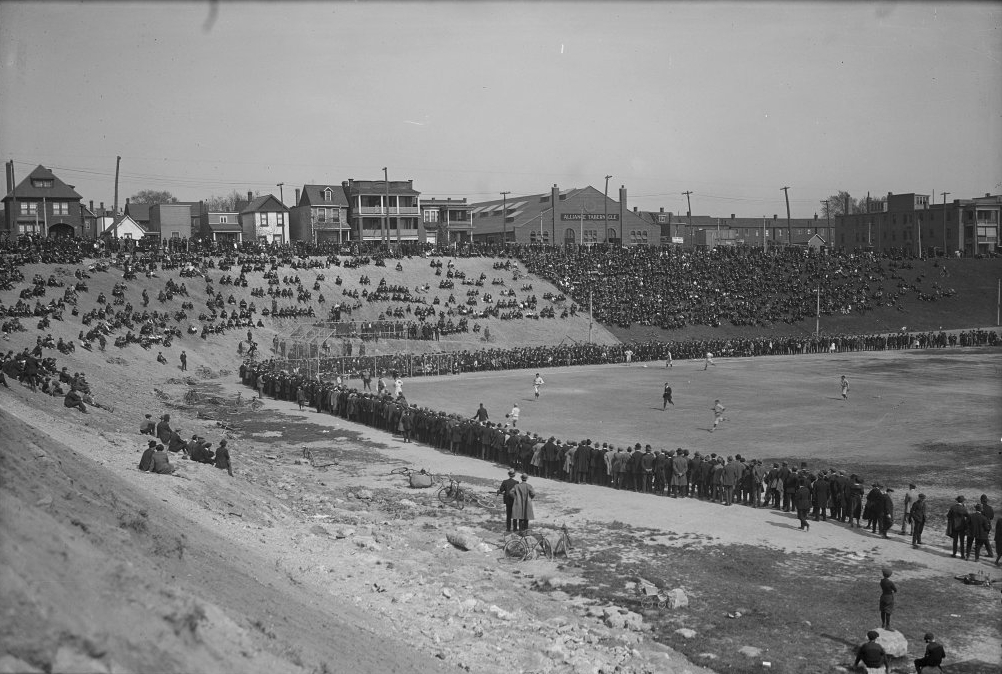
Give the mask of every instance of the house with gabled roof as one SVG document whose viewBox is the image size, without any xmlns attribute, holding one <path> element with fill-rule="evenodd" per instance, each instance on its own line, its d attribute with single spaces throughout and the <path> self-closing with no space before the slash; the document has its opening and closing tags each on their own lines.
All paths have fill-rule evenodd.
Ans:
<svg viewBox="0 0 1002 674">
<path fill-rule="evenodd" d="M 353 236 L 357 241 L 385 241 L 389 243 L 408 241 L 426 242 L 427 238 L 420 212 L 419 192 L 413 188 L 413 180 L 356 180 L 352 178 L 341 183 L 349 202 L 348 212 Z"/>
<path fill-rule="evenodd" d="M 330 241 L 341 243 L 352 240 L 351 225 L 348 216 L 348 198 L 342 185 L 320 184 L 308 184 L 296 190 L 296 205 L 290 209 L 290 236 L 292 241 L 305 241 L 315 243 Z"/>
<path fill-rule="evenodd" d="M 243 237 L 243 232 L 239 214 L 236 210 L 230 211 L 209 211 L 203 201 L 200 205 L 200 215 L 199 220 L 200 228 L 197 236 L 217 242 L 240 243 Z"/>
<path fill-rule="evenodd" d="M 113 223 L 102 232 L 101 236 L 108 239 L 115 238 L 126 240 L 140 241 L 150 233 L 130 216 L 125 214 L 116 217 Z"/>
<path fill-rule="evenodd" d="M 36 234 L 44 236 L 88 236 L 84 230 L 81 209 L 81 197 L 72 186 L 65 183 L 46 167 L 39 165 L 18 184 L 14 186 L 13 161 L 7 164 L 7 193 L 3 199 L 4 209 L 3 231 L 13 236 L 25 234 Z"/>
<path fill-rule="evenodd" d="M 255 197 L 248 191 L 248 202 L 241 201 L 237 206 L 240 219 L 243 240 L 282 244 L 290 242 L 289 221 L 289 208 L 282 203 L 278 198 L 271 194 Z"/>
</svg>

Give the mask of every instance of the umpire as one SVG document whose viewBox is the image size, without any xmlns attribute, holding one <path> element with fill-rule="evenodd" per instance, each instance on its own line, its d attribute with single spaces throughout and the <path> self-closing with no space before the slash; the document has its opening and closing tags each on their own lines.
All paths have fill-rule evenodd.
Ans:
<svg viewBox="0 0 1002 674">
<path fill-rule="evenodd" d="M 510 490 L 517 485 L 518 481 L 514 479 L 516 471 L 510 468 L 508 474 L 508 478 L 501 483 L 498 489 L 497 493 L 502 494 L 504 501 L 506 513 L 506 531 L 512 531 L 512 512 L 514 500 Z"/>
</svg>

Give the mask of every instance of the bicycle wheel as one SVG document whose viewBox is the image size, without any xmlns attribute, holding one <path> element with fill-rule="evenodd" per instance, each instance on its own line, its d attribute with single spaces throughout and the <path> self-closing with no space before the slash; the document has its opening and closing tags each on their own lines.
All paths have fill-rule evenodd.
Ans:
<svg viewBox="0 0 1002 674">
<path fill-rule="evenodd" d="M 509 540 L 503 548 L 503 555 L 506 560 L 511 561 L 523 561 L 528 557 L 529 549 L 525 540 L 520 537 Z"/>
<path fill-rule="evenodd" d="M 440 488 L 437 493 L 437 497 L 440 502 L 444 504 L 455 504 L 459 495 L 458 489 L 452 485 L 447 485 Z"/>
<path fill-rule="evenodd" d="M 403 467 L 398 467 L 391 470 L 390 473 L 392 475 L 405 475 L 409 474 L 411 469 L 405 466 Z"/>
<path fill-rule="evenodd" d="M 538 544 L 537 546 L 539 553 L 551 561 L 553 558 L 553 550 L 551 545 L 547 538 L 540 536 L 538 540 Z"/>
</svg>

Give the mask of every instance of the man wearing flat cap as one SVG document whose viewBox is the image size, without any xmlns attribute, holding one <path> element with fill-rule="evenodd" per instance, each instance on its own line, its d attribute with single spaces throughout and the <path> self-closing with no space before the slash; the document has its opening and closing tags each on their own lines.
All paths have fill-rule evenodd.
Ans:
<svg viewBox="0 0 1002 674">
<path fill-rule="evenodd" d="M 884 649 L 876 640 L 879 636 L 878 632 L 872 630 L 867 633 L 868 641 L 859 647 L 853 667 L 857 668 L 862 662 L 863 670 L 869 674 L 889 674 L 889 661 Z"/>
<path fill-rule="evenodd" d="M 506 516 L 506 531 L 512 531 L 512 511 L 514 500 L 510 490 L 517 485 L 518 481 L 514 479 L 516 472 L 514 469 L 509 469 L 507 479 L 503 480 L 497 491 L 498 494 L 502 494 L 505 506 Z"/>
</svg>

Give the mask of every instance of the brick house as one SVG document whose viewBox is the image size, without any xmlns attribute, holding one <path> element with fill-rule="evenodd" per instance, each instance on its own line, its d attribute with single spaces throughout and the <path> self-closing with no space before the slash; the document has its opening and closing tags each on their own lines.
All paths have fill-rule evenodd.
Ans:
<svg viewBox="0 0 1002 674">
<path fill-rule="evenodd" d="M 296 189 L 296 205 L 290 209 L 290 236 L 292 241 L 305 241 L 315 243 L 330 241 L 341 243 L 352 240 L 352 232 L 348 214 L 348 199 L 342 185 L 304 185 L 301 191 Z"/>
<path fill-rule="evenodd" d="M 3 199 L 4 209 L 3 232 L 16 236 L 23 234 L 35 234 L 52 237 L 59 236 L 88 236 L 89 232 L 85 231 L 81 206 L 82 197 L 73 188 L 54 175 L 50 169 L 40 165 L 19 183 L 14 185 L 13 161 L 7 164 L 7 193 Z"/>
</svg>

